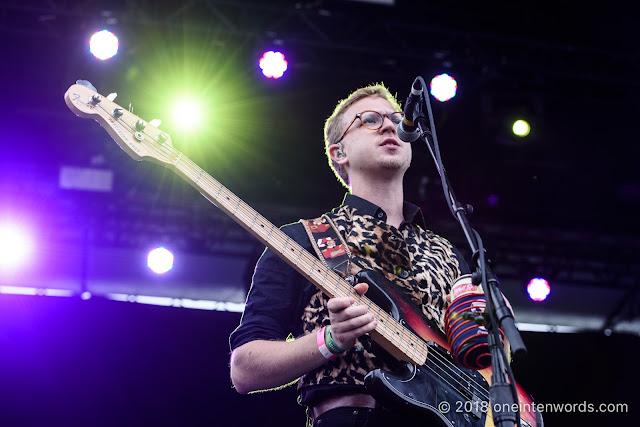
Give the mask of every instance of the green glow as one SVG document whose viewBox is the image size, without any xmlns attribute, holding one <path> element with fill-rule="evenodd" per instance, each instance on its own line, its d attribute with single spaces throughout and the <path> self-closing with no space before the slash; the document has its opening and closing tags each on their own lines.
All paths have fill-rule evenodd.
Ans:
<svg viewBox="0 0 640 427">
<path fill-rule="evenodd" d="M 185 97 L 174 100 L 176 101 L 172 102 L 172 109 L 171 113 L 173 122 L 177 128 L 188 133 L 202 129 L 203 119 L 206 115 L 202 103 L 193 98 Z"/>
<path fill-rule="evenodd" d="M 127 110 L 132 102 L 133 113 L 145 120 L 162 119 L 160 129 L 170 135 L 173 147 L 232 190 L 243 183 L 253 189 L 260 180 L 265 181 L 274 168 L 288 170 L 281 162 L 281 157 L 274 154 L 284 126 L 295 127 L 298 122 L 290 118 L 294 116 L 289 106 L 308 101 L 306 97 L 291 101 L 291 94 L 282 93 L 275 87 L 265 84 L 265 79 L 255 65 L 253 48 L 242 43 L 235 44 L 228 40 L 216 41 L 212 34 L 203 38 L 202 32 L 161 31 L 150 27 L 140 27 L 147 32 L 139 34 L 137 56 L 124 66 L 121 74 L 113 73 L 113 82 L 107 82 L 102 86 L 117 88 L 122 106 Z M 173 172 L 167 170 L 167 176 L 157 177 L 160 187 L 173 186 Z M 176 187 L 177 194 L 185 190 L 181 187 Z"/>
</svg>

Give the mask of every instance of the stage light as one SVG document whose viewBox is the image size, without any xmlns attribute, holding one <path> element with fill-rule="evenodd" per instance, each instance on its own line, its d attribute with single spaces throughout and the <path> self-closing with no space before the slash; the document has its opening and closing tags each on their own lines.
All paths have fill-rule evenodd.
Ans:
<svg viewBox="0 0 640 427">
<path fill-rule="evenodd" d="M 524 120 L 520 119 L 518 120 L 517 120 L 513 123 L 512 130 L 514 134 L 520 137 L 526 137 L 530 132 L 530 126 L 528 122 Z"/>
<path fill-rule="evenodd" d="M 5 223 L 0 225 L 0 271 L 13 271 L 18 269 L 26 264 L 33 252 L 33 244 L 32 239 L 29 233 L 19 225 L 11 223 Z"/>
<path fill-rule="evenodd" d="M 173 102 L 172 115 L 174 124 L 181 130 L 191 132 L 200 129 L 202 125 L 203 109 L 202 105 L 197 101 L 191 98 L 183 98 Z"/>
<path fill-rule="evenodd" d="M 456 95 L 457 89 L 457 83 L 455 79 L 447 74 L 441 74 L 436 76 L 431 80 L 430 85 L 430 92 L 433 97 L 439 101 L 443 102 L 447 101 L 451 99 Z"/>
<path fill-rule="evenodd" d="M 550 293 L 550 286 L 547 280 L 538 277 L 531 280 L 527 286 L 527 291 L 529 295 L 532 300 L 537 302 L 545 300 Z"/>
<path fill-rule="evenodd" d="M 93 34 L 89 41 L 90 51 L 97 59 L 104 60 L 111 58 L 117 54 L 119 45 L 118 38 L 114 34 L 107 30 L 103 30 Z"/>
<path fill-rule="evenodd" d="M 288 63 L 285 58 L 284 54 L 280 52 L 268 51 L 263 54 L 259 61 L 259 65 L 262 70 L 262 72 L 266 77 L 271 78 L 277 79 L 283 76 L 288 67 Z"/>
<path fill-rule="evenodd" d="M 147 262 L 149 268 L 154 272 L 158 274 L 163 274 L 169 271 L 173 267 L 174 257 L 172 253 L 168 250 L 162 247 L 160 247 L 150 251 L 148 255 Z"/>
</svg>

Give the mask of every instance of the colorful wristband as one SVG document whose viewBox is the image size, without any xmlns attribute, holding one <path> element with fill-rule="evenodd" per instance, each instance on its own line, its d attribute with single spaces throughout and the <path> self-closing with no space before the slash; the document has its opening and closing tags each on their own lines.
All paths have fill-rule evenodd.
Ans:
<svg viewBox="0 0 640 427">
<path fill-rule="evenodd" d="M 336 356 L 329 349 L 326 344 L 325 339 L 325 331 L 326 327 L 323 327 L 317 331 L 317 343 L 319 350 L 324 357 L 329 360 L 334 358 Z"/>
<path fill-rule="evenodd" d="M 326 327 L 325 338 L 326 345 L 329 350 L 331 353 L 336 354 L 340 354 L 344 352 L 346 350 L 344 350 L 338 346 L 333 338 L 331 325 L 330 325 Z"/>
</svg>

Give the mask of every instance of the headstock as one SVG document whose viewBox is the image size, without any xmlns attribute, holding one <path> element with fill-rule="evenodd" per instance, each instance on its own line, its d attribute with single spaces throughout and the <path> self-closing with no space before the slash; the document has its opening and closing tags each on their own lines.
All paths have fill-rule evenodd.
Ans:
<svg viewBox="0 0 640 427">
<path fill-rule="evenodd" d="M 177 150 L 173 149 L 170 136 L 104 96 L 100 95 L 90 83 L 79 81 L 68 89 L 64 96 L 65 102 L 70 109 L 80 117 L 93 118 L 101 124 L 124 151 L 136 160 L 147 160 L 164 164 L 175 164 L 181 155 Z"/>
</svg>

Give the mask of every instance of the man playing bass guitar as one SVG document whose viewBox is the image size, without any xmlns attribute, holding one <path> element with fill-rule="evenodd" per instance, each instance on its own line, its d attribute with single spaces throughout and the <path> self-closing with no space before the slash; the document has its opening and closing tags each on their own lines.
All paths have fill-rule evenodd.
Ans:
<svg viewBox="0 0 640 427">
<path fill-rule="evenodd" d="M 444 332 L 443 317 L 452 282 L 470 270 L 459 252 L 446 240 L 427 230 L 421 211 L 417 206 L 404 201 L 403 180 L 412 159 L 412 147 L 398 138 L 396 128 L 403 116 L 398 102 L 383 85 L 375 85 L 357 90 L 339 103 L 325 125 L 325 146 L 329 163 L 338 178 L 349 191 L 342 204 L 324 217 L 327 221 L 308 221 L 307 228 L 300 222 L 284 226 L 282 230 L 293 240 L 321 259 L 322 254 L 347 253 L 349 274 L 365 269 L 379 273 L 401 294 L 414 304 L 434 330 Z M 373 398 L 364 385 L 365 375 L 375 369 L 393 370 L 395 361 L 372 340 L 369 334 L 376 328 L 379 320 L 366 305 L 356 304 L 356 298 L 348 296 L 329 298 L 268 248 L 258 262 L 241 323 L 231 336 L 231 380 L 239 393 L 275 388 L 298 380 L 301 404 L 308 407 L 309 422 L 316 426 L 352 426 L 427 425 L 419 412 L 396 408 Z M 339 233 L 338 239 L 311 239 L 309 228 L 333 226 Z M 366 283 L 358 283 L 354 285 L 356 293 L 370 295 L 373 289 Z M 436 383 L 424 387 L 439 387 Z"/>
</svg>

